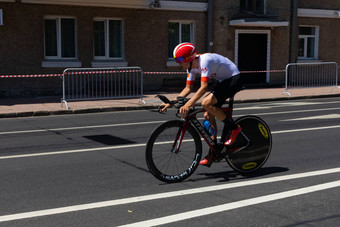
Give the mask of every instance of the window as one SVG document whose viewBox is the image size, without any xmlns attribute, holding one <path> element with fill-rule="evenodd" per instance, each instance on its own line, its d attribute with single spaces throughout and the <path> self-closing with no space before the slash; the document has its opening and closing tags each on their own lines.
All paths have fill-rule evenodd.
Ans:
<svg viewBox="0 0 340 227">
<path fill-rule="evenodd" d="M 298 59 L 317 59 L 318 57 L 318 41 L 319 27 L 301 26 L 299 28 L 298 55 Z"/>
<path fill-rule="evenodd" d="M 0 11 L 0 26 L 3 25 L 3 12 L 1 8 Z"/>
<path fill-rule="evenodd" d="M 173 58 L 173 51 L 176 46 L 180 43 L 185 42 L 189 42 L 193 43 L 194 41 L 193 37 L 194 37 L 193 31 L 193 27 L 194 27 L 192 22 L 169 22 L 168 27 L 168 36 L 169 34 L 168 41 L 168 56 L 169 58 Z"/>
<path fill-rule="evenodd" d="M 45 18 L 45 59 L 72 59 L 76 58 L 76 46 L 75 23 L 75 18 Z"/>
<path fill-rule="evenodd" d="M 100 19 L 96 19 L 94 22 L 94 55 L 95 59 L 106 59 L 123 58 L 123 51 L 122 45 L 123 47 L 122 38 L 122 20 Z"/>
<path fill-rule="evenodd" d="M 265 0 L 241 0 L 240 3 L 240 11 L 243 12 L 255 14 L 265 14 Z"/>
</svg>

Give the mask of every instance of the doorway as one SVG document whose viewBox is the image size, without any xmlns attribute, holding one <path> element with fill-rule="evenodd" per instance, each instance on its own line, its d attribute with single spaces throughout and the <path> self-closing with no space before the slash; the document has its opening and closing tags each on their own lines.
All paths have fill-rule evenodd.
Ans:
<svg viewBox="0 0 340 227">
<path fill-rule="evenodd" d="M 235 57 L 238 67 L 240 71 L 268 71 L 270 63 L 269 61 L 270 51 L 270 31 L 256 31 L 250 32 L 239 30 L 236 34 L 236 57 Z M 245 85 L 251 85 L 269 83 L 269 72 L 259 72 L 251 73 L 247 72 L 242 74 Z"/>
</svg>

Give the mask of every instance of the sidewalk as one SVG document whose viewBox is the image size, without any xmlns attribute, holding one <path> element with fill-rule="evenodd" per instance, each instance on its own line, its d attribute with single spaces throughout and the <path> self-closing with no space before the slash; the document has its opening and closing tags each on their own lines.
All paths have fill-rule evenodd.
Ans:
<svg viewBox="0 0 340 227">
<path fill-rule="evenodd" d="M 0 98 L 0 118 L 24 117 L 53 115 L 66 114 L 92 113 L 99 112 L 122 111 L 128 110 L 151 109 L 157 108 L 162 102 L 155 97 L 156 93 L 150 94 L 144 94 L 143 100 L 145 101 L 145 105 L 140 102 L 140 98 L 118 99 L 83 101 L 74 101 L 68 102 L 69 110 L 66 110 L 65 105 L 61 106 L 61 99 L 56 97 L 20 98 Z M 235 102 L 247 102 L 266 101 L 299 99 L 317 97 L 331 97 L 335 96 L 340 98 L 340 88 L 324 87 L 322 88 L 313 88 L 295 89 L 289 90 L 292 96 L 283 95 L 284 88 L 247 89 L 240 92 L 235 96 Z M 175 98 L 179 93 L 165 93 L 159 92 L 171 99 Z"/>
</svg>

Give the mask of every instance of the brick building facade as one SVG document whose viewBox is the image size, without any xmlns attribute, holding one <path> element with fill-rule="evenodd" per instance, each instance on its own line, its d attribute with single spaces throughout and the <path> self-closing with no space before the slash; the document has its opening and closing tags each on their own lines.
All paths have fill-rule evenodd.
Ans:
<svg viewBox="0 0 340 227">
<path fill-rule="evenodd" d="M 126 1 L 122 0 L 84 0 L 57 1 L 35 0 L 0 0 L 0 75 L 61 73 L 67 67 L 94 67 L 139 66 L 145 71 L 179 71 L 171 57 L 171 51 L 176 42 L 189 41 L 195 43 L 199 52 L 212 51 L 226 56 L 237 63 L 240 69 L 244 71 L 268 70 L 264 73 L 248 73 L 246 77 L 249 84 L 284 84 L 284 73 L 270 72 L 270 70 L 282 70 L 289 62 L 290 51 L 291 1 L 261 0 L 200 0 L 173 1 L 137 0 Z M 308 0 L 298 2 L 298 18 L 296 28 L 298 32 L 295 38 L 297 46 L 295 51 L 296 61 L 331 61 L 340 62 L 340 44 L 339 40 L 340 26 L 340 1 L 334 0 L 324 2 Z M 60 78 L 49 78 L 33 79 L 13 78 L 11 79 L 0 79 L 0 96 L 25 95 L 59 95 L 61 83 Z M 160 76 L 156 78 L 145 78 L 146 89 L 164 84 L 164 77 Z M 183 76 L 174 76 L 170 78 L 177 83 L 177 79 L 183 80 Z M 213 35 L 210 41 L 209 32 Z"/>
</svg>

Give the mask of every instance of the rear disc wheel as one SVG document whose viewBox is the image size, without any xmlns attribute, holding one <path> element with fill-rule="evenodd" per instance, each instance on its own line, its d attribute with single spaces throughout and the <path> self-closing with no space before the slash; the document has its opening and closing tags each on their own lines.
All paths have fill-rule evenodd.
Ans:
<svg viewBox="0 0 340 227">
<path fill-rule="evenodd" d="M 242 131 L 245 135 L 250 141 L 250 145 L 242 150 L 234 152 L 230 152 L 226 158 L 227 161 L 231 168 L 238 172 L 245 174 L 247 173 L 251 173 L 259 169 L 264 165 L 268 158 L 270 154 L 272 145 L 272 137 L 271 132 L 267 124 L 260 118 L 256 116 L 245 116 L 236 120 L 235 123 L 241 126 Z M 234 143 L 238 142 L 237 140 L 245 140 L 245 138 L 240 134 L 237 139 Z"/>
</svg>

